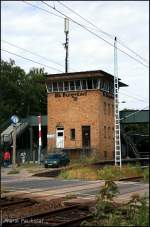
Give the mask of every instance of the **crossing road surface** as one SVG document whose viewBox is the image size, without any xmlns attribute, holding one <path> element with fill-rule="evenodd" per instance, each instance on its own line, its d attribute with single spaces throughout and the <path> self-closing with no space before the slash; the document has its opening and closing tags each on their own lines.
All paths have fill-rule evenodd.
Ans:
<svg viewBox="0 0 150 227">
<path fill-rule="evenodd" d="M 18 178 L 17 180 L 17 176 L 7 176 L 3 177 L 2 175 L 1 183 L 1 187 L 7 190 L 18 191 L 25 191 L 38 192 L 43 191 L 46 193 L 47 190 L 51 195 L 66 193 L 71 193 L 71 192 L 84 196 L 95 196 L 99 191 L 102 185 L 104 185 L 104 181 L 93 181 L 73 180 L 64 180 L 49 178 L 44 177 L 44 178 L 40 177 Z M 137 182 L 117 182 L 118 187 L 120 192 L 120 194 L 133 193 L 141 190 L 145 192 L 148 196 L 149 192 L 149 186 L 150 185 Z"/>
</svg>

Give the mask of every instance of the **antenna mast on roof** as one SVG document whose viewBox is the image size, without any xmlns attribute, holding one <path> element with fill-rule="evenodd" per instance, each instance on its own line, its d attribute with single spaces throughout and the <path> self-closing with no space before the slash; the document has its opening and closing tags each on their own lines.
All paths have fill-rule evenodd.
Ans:
<svg viewBox="0 0 150 227">
<path fill-rule="evenodd" d="M 120 169 L 121 167 L 122 162 L 121 157 L 121 148 L 120 131 L 120 124 L 119 107 L 119 93 L 118 76 L 118 71 L 117 54 L 117 39 L 115 36 L 114 45 L 114 123 L 115 129 L 114 127 L 115 133 L 115 166 L 120 165 Z"/>
<path fill-rule="evenodd" d="M 68 73 L 68 45 L 69 41 L 68 43 L 69 39 L 68 37 L 69 31 L 69 20 L 70 19 L 66 18 L 64 20 L 64 31 L 66 35 L 66 41 L 64 45 L 66 50 L 65 65 L 65 72 Z"/>
</svg>

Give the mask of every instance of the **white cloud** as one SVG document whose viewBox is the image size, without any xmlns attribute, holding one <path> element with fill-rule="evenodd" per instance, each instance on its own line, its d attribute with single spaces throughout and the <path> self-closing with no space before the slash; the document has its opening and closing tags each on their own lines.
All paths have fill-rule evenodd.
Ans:
<svg viewBox="0 0 150 227">
<path fill-rule="evenodd" d="M 64 70 L 65 52 L 62 44 L 65 42 L 64 27 L 64 20 L 56 17 L 38 9 L 32 7 L 20 1 L 2 1 L 2 16 L 1 29 L 2 39 L 6 40 L 44 56 L 48 58 L 56 61 L 63 65 L 62 67 L 58 67 L 58 66 L 45 60 L 5 44 L 2 41 L 2 47 L 8 50 L 32 59 L 41 63 Z M 101 29 L 112 35 L 116 35 L 127 45 L 148 60 L 149 54 L 149 5 L 148 1 L 67 1 L 69 2 L 62 2 L 79 13 Z M 76 71 L 101 69 L 113 74 L 113 48 L 111 47 L 103 41 L 91 34 L 72 22 L 70 22 L 69 45 L 69 67 L 77 70 Z M 148 87 L 149 81 L 148 70 L 138 63 L 118 51 L 118 65 L 119 75 L 123 81 L 129 84 L 129 88 L 122 88 L 121 90 L 129 94 L 134 93 L 148 99 L 149 88 Z M 28 71 L 32 66 L 43 67 L 7 53 L 2 52 L 2 58 L 6 60 L 13 58 L 19 66 Z M 120 95 L 121 99 L 126 98 L 126 104 L 121 104 L 121 108 L 125 106 L 129 108 L 141 108 L 145 103 L 129 97 L 130 96 Z M 86 22 L 69 11 L 56 2 L 54 2 L 56 7 L 79 22 L 89 26 Z M 38 1 L 29 2 L 33 4 L 48 10 L 51 12 L 57 13 L 40 2 Z M 113 40 L 104 35 L 99 33 L 99 35 L 108 40 L 113 44 Z M 46 71 L 50 73 L 55 73 L 57 72 L 46 67 Z M 53 2 L 48 2 L 48 4 L 53 5 Z"/>
</svg>

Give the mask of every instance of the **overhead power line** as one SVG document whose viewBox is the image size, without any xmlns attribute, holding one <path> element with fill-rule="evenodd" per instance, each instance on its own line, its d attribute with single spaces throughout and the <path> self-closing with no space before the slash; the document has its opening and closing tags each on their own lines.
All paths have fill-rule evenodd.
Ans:
<svg viewBox="0 0 150 227">
<path fill-rule="evenodd" d="M 130 97 L 138 100 L 144 102 L 146 102 L 146 100 L 148 101 L 148 99 L 143 98 L 145 97 L 139 96 L 141 95 L 136 95 L 135 97 L 135 95 L 131 93 L 131 95 L 128 94 L 123 92 L 121 92 L 119 93 Z"/>
<path fill-rule="evenodd" d="M 41 10 L 51 14 L 57 17 L 64 19 L 65 18 L 61 16 L 51 12 L 48 10 L 42 8 L 33 4 L 26 1 L 21 1 L 24 2 L 26 4 L 27 4 L 35 8 L 37 8 Z"/>
<path fill-rule="evenodd" d="M 32 62 L 43 66 L 54 70 L 57 71 L 61 72 L 62 73 L 64 72 L 60 70 L 53 67 L 49 66 L 46 65 L 33 60 L 22 56 L 9 51 L 2 49 L 1 50 L 3 51 L 11 54 L 24 59 Z"/>
<path fill-rule="evenodd" d="M 133 53 L 138 57 L 147 63 L 149 63 L 147 59 L 144 58 L 138 54 L 130 48 L 119 39 L 118 42 L 119 43 L 127 49 Z"/>
<path fill-rule="evenodd" d="M 81 18 L 85 21 L 90 24 L 98 30 L 105 35 L 106 35 L 110 38 L 114 40 L 115 36 L 108 33 L 99 28 L 91 22 L 90 21 L 86 19 L 78 13 L 73 10 L 69 7 L 63 3 L 59 1 L 57 1 L 58 3 L 62 5 L 69 10 Z"/>
<path fill-rule="evenodd" d="M 89 32 L 102 40 L 111 46 L 114 47 L 113 44 L 103 38 L 94 32 L 93 32 L 85 26 L 76 21 L 70 17 L 66 15 L 57 9 L 47 3 L 43 1 L 41 2 L 46 5 L 52 9 L 56 11 L 65 17 L 69 19 L 70 19 L 70 21 L 74 22 L 74 23 L 79 25 L 79 26 L 83 28 Z M 147 68 L 149 68 L 148 65 L 145 64 L 139 60 L 129 54 L 117 47 L 118 50 L 123 53 L 137 62 L 141 64 Z"/>
<path fill-rule="evenodd" d="M 142 102 L 146 102 L 146 103 L 148 102 L 144 99 L 140 99 L 132 95 L 129 95 L 123 92 L 120 92 L 120 94 L 122 94 L 126 96 L 130 97 L 134 99 L 136 99 Z M 138 96 L 142 98 L 144 97 Z"/>
<path fill-rule="evenodd" d="M 48 61 L 58 65 L 62 67 L 64 67 L 64 66 L 53 60 L 51 60 L 45 57 L 40 55 L 37 53 L 31 51 L 27 49 L 23 48 L 19 46 L 9 42 L 5 40 L 1 40 L 1 41 L 6 43 L 10 45 L 20 49 L 24 51 L 28 52 L 34 55 L 44 59 Z"/>
<path fill-rule="evenodd" d="M 91 25 L 95 28 L 96 28 L 96 30 L 107 36 L 112 39 L 113 39 L 114 42 L 115 35 L 110 34 L 101 29 L 90 21 L 85 18 L 78 13 L 73 10 L 65 4 L 59 1 L 57 1 L 57 2 L 72 12 L 76 15 L 78 16 L 85 21 Z M 144 61 L 146 61 L 148 64 L 148 60 L 147 60 L 138 54 L 126 45 L 119 39 L 119 41 L 117 38 L 118 42 L 119 43 L 134 54 L 138 57 Z M 92 29 L 91 27 L 90 29 Z"/>
<path fill-rule="evenodd" d="M 138 113 L 141 112 L 141 111 L 146 109 L 150 107 L 148 106 L 146 106 L 146 107 L 142 109 L 128 115 L 123 118 L 119 119 L 122 120 L 129 118 L 129 117 Z"/>
</svg>

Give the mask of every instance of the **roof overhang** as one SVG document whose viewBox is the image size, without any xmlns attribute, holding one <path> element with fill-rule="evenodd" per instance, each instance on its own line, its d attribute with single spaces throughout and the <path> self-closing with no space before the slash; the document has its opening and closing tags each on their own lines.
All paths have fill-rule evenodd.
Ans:
<svg viewBox="0 0 150 227">
<path fill-rule="evenodd" d="M 60 80 L 66 80 L 79 79 L 83 78 L 81 79 L 92 78 L 103 78 L 105 81 L 105 79 L 110 80 L 112 81 L 114 78 L 114 76 L 104 71 L 100 70 L 95 70 L 93 71 L 85 71 L 75 72 L 65 73 L 53 74 L 49 74 L 47 79 L 46 81 L 47 83 L 51 81 Z M 127 84 L 123 83 L 120 81 L 121 79 L 119 78 L 119 85 L 120 87 L 124 87 L 128 86 Z"/>
</svg>

